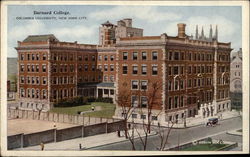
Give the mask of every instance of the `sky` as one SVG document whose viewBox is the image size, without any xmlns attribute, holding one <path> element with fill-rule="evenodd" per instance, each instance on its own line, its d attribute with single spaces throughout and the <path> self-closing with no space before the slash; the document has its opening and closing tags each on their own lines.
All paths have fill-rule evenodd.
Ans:
<svg viewBox="0 0 250 157">
<path fill-rule="evenodd" d="M 118 20 L 126 18 L 133 18 L 133 27 L 142 28 L 144 29 L 144 36 L 157 36 L 163 33 L 172 36 L 177 36 L 177 23 L 186 23 L 186 34 L 195 36 L 195 29 L 197 24 L 200 34 L 202 26 L 204 29 L 204 34 L 208 37 L 210 25 L 212 25 L 214 32 L 217 24 L 218 26 L 218 40 L 221 42 L 231 42 L 231 47 L 236 51 L 242 47 L 242 15 L 241 6 L 147 6 L 139 5 L 141 6 L 109 5 L 31 5 L 8 5 L 8 42 L 7 57 L 16 57 L 18 52 L 13 48 L 17 46 L 17 41 L 22 41 L 29 35 L 53 34 L 61 41 L 73 42 L 76 41 L 79 43 L 88 44 L 99 44 L 98 34 L 100 25 L 108 20 L 115 25 Z M 70 13 L 70 15 L 33 15 L 33 11 L 66 11 Z M 18 20 L 17 17 L 35 17 L 33 16 L 46 17 L 57 17 L 57 20 Z M 86 17 L 86 19 L 70 20 L 58 20 L 60 16 L 69 17 Z"/>
</svg>

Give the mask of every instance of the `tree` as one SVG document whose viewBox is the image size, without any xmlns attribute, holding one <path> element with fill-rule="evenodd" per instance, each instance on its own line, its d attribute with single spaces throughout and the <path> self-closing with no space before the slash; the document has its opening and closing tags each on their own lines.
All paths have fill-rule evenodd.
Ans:
<svg viewBox="0 0 250 157">
<path fill-rule="evenodd" d="M 124 126 L 125 136 L 130 142 L 132 146 L 132 150 L 135 150 L 134 132 L 136 131 L 136 132 L 139 137 L 140 142 L 143 146 L 143 150 L 147 150 L 148 137 L 151 132 L 152 118 L 152 111 L 154 107 L 158 105 L 162 106 L 161 99 L 156 95 L 161 92 L 162 84 L 157 81 L 152 81 L 154 82 L 148 82 L 148 87 L 142 90 L 132 91 L 128 88 L 126 83 L 124 83 L 122 87 L 117 96 L 117 103 L 121 108 L 122 112 L 122 116 L 124 120 Z M 134 111 L 139 111 L 143 115 L 147 115 L 147 121 L 143 118 L 141 126 L 142 126 L 143 134 L 141 134 L 138 130 L 137 126 L 135 124 L 133 119 L 132 124 L 132 134 L 129 133 L 128 128 L 129 119 Z M 131 101 L 131 95 L 135 96 L 138 102 L 134 107 Z M 146 101 L 146 105 L 141 101 L 140 100 L 141 96 L 147 97 Z M 160 110 L 155 117 L 158 117 L 161 112 Z"/>
</svg>

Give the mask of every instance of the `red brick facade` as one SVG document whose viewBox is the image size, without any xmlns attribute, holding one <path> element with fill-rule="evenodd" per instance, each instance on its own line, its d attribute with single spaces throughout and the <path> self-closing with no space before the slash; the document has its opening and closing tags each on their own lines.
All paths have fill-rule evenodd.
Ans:
<svg viewBox="0 0 250 157">
<path fill-rule="evenodd" d="M 58 41 L 56 38 L 50 37 L 44 41 L 27 41 L 29 38 L 19 43 L 17 48 L 19 60 L 19 74 L 18 91 L 22 108 L 22 103 L 26 103 L 25 108 L 29 108 L 30 103 L 34 105 L 38 104 L 47 105 L 47 109 L 51 108 L 54 102 L 63 99 L 71 98 L 77 96 L 88 96 L 101 97 L 106 96 L 115 98 L 115 94 L 119 95 L 126 85 L 126 90 L 131 91 L 131 106 L 147 108 L 147 103 L 148 97 L 144 94 L 152 91 L 152 84 L 156 82 L 161 86 L 156 92 L 156 98 L 152 116 L 156 116 L 160 110 L 160 115 L 155 120 L 167 121 L 173 119 L 182 119 L 185 117 L 193 117 L 197 115 L 205 117 L 214 115 L 226 109 L 230 109 L 229 87 L 230 65 L 230 54 L 231 50 L 230 43 L 221 43 L 217 41 L 217 33 L 215 38 L 206 39 L 203 35 L 199 39 L 195 39 L 185 34 L 185 24 L 178 24 L 178 34 L 175 38 L 164 34 L 157 36 L 151 36 L 147 37 L 141 36 L 117 38 L 111 42 L 106 42 L 102 45 L 88 45 Z M 122 112 L 118 103 L 115 117 L 122 117 Z M 134 114 L 134 117 L 141 118 Z M 149 117 L 143 117 L 144 120 Z"/>
</svg>

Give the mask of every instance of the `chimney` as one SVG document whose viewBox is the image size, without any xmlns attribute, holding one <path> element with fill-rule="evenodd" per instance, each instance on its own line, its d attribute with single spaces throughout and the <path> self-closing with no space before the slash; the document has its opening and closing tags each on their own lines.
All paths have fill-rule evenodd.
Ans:
<svg viewBox="0 0 250 157">
<path fill-rule="evenodd" d="M 186 24 L 182 23 L 178 23 L 180 24 L 177 24 L 178 28 L 178 37 L 181 38 L 185 38 L 186 36 L 185 32 L 185 28 Z"/>
</svg>

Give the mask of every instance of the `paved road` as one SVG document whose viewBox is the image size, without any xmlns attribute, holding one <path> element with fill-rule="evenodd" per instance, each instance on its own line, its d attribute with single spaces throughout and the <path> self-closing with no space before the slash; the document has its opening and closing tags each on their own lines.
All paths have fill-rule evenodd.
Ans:
<svg viewBox="0 0 250 157">
<path fill-rule="evenodd" d="M 167 148 L 175 146 L 177 146 L 179 142 L 179 144 L 190 142 L 199 139 L 206 137 L 209 137 L 217 135 L 222 134 L 228 131 L 237 129 L 242 128 L 242 122 L 241 118 L 237 117 L 238 118 L 234 118 L 221 121 L 218 123 L 220 124 L 215 127 L 210 127 L 200 126 L 184 129 L 173 129 L 170 134 L 169 140 L 169 144 L 166 146 Z M 131 143 L 128 141 L 123 141 L 123 142 L 111 144 L 103 146 L 92 148 L 94 150 L 131 150 Z M 157 148 L 160 144 L 160 139 L 158 135 L 153 135 L 148 138 L 148 141 L 147 150 L 157 150 Z M 142 150 L 142 144 L 141 144 L 139 139 L 135 139 L 136 146 L 136 150 Z"/>
</svg>

